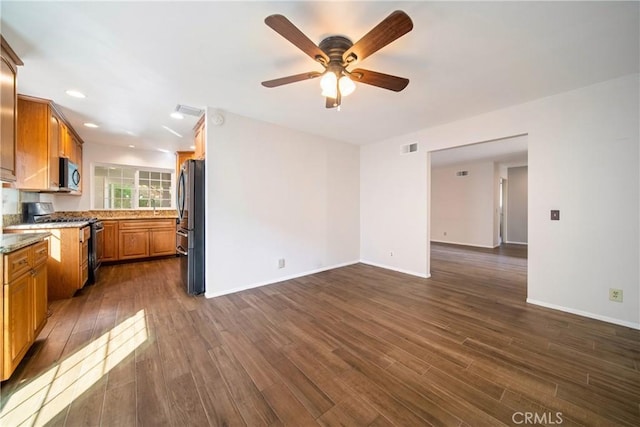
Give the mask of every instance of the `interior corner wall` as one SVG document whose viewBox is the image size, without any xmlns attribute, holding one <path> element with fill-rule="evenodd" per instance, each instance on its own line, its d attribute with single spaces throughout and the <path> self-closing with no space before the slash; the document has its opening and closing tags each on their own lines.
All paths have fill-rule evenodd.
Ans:
<svg viewBox="0 0 640 427">
<path fill-rule="evenodd" d="M 275 282 L 359 261 L 359 147 L 300 132 L 233 114 L 223 112 L 224 124 L 216 126 L 209 122 L 206 135 L 206 190 L 207 194 L 206 243 L 206 297 L 213 297 Z M 284 259 L 285 268 L 278 268 L 279 259 Z"/>
<path fill-rule="evenodd" d="M 485 161 L 461 164 L 431 169 L 431 241 L 491 248 L 495 247 L 495 228 L 496 182 L 496 169 L 494 163 Z M 468 171 L 468 176 L 457 176 L 457 171 Z"/>
<path fill-rule="evenodd" d="M 360 236 L 360 258 L 362 262 L 422 277 L 428 277 L 428 268 L 427 199 L 428 195 L 427 176 L 428 153 L 422 150 L 404 155 L 401 143 L 393 141 L 388 143 L 376 143 L 362 146 L 360 152 Z M 411 140 L 403 144 L 416 141 Z"/>
<path fill-rule="evenodd" d="M 416 161 L 403 161 L 397 154 L 406 143 L 419 142 L 419 153 L 528 133 L 528 302 L 640 329 L 640 134 L 640 74 L 633 74 L 593 85 L 364 146 L 361 150 L 361 254 L 373 262 L 386 263 L 411 271 L 428 272 L 427 247 L 426 195 L 427 155 Z M 623 303 L 608 301 L 609 287 L 623 289 Z M 390 262 L 387 250 L 393 245 L 395 253 L 412 254 Z M 561 209 L 560 221 L 550 221 L 549 209 Z"/>
<path fill-rule="evenodd" d="M 508 192 L 506 213 L 508 217 L 506 235 L 506 243 L 526 244 L 528 240 L 528 166 L 514 167 L 508 168 L 508 176 L 507 180 L 509 184 L 507 190 Z"/>
</svg>

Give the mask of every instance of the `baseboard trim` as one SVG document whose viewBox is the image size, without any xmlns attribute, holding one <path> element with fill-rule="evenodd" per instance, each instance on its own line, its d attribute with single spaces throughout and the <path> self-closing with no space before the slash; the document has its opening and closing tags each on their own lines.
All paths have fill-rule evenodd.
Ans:
<svg viewBox="0 0 640 427">
<path fill-rule="evenodd" d="M 387 265 L 373 262 L 365 260 L 359 260 L 360 263 L 368 265 L 398 272 L 422 278 L 431 278 L 430 274 L 425 274 L 403 269 L 401 269 Z"/>
<path fill-rule="evenodd" d="M 438 243 L 448 244 L 464 246 L 474 247 L 492 249 L 499 247 L 500 245 L 491 246 L 485 245 L 479 245 L 475 244 L 458 242 L 448 241 L 436 240 L 432 239 L 431 242 Z"/>
<path fill-rule="evenodd" d="M 526 242 L 510 241 L 509 242 L 508 240 L 504 242 L 507 244 L 513 244 L 524 245 L 528 245 L 528 243 Z"/>
<path fill-rule="evenodd" d="M 359 263 L 360 261 L 357 260 L 338 264 L 317 269 L 282 277 L 268 281 L 260 282 L 234 288 L 220 292 L 205 292 L 204 296 L 207 298 L 212 298 L 235 293 L 246 290 L 269 285 L 305 276 L 339 268 Z"/>
<path fill-rule="evenodd" d="M 640 322 L 636 323 L 600 315 L 576 309 L 566 307 L 541 301 L 533 299 L 527 298 L 526 302 L 530 304 L 565 312 L 577 315 L 618 325 L 628 327 L 633 329 L 640 330 Z"/>
</svg>

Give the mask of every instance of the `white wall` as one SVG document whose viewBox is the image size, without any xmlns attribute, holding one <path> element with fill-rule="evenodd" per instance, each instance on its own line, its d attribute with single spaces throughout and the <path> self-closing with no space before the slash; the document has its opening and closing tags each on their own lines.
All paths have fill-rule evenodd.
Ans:
<svg viewBox="0 0 640 427">
<path fill-rule="evenodd" d="M 206 296 L 211 297 L 282 280 L 312 272 L 358 261 L 359 175 L 359 147 L 329 140 L 224 112 L 225 122 L 221 127 L 208 123 L 206 155 L 207 194 L 206 253 Z M 279 258 L 285 259 L 285 268 L 277 269 Z"/>
<path fill-rule="evenodd" d="M 170 169 L 174 172 L 176 165 L 175 153 L 165 153 L 158 151 L 144 150 L 85 142 L 83 146 L 83 176 L 82 181 L 83 191 L 81 196 L 76 196 L 61 194 L 41 194 L 40 201 L 52 201 L 56 211 L 87 211 L 91 209 L 91 166 L 95 163 L 101 163 Z"/>
<path fill-rule="evenodd" d="M 497 169 L 493 162 L 485 161 L 453 165 L 444 167 L 432 168 L 431 175 L 431 241 L 434 241 L 492 248 L 496 245 L 496 230 L 495 225 L 497 201 L 496 196 L 496 173 Z M 468 171 L 468 176 L 456 176 L 457 171 Z"/>
<path fill-rule="evenodd" d="M 388 142 L 362 146 L 360 153 L 360 233 L 361 237 L 360 256 L 362 262 L 428 278 L 427 253 L 428 236 L 427 231 L 427 203 L 428 197 L 426 152 L 422 150 L 414 153 L 402 154 L 402 145 L 418 141 L 409 138 L 400 143 L 396 140 Z"/>
<path fill-rule="evenodd" d="M 506 233 L 506 242 L 524 244 L 528 242 L 528 166 L 522 166 L 520 167 L 508 168 L 507 208 L 506 210 L 508 219 Z"/>
<path fill-rule="evenodd" d="M 640 233 L 639 74 L 634 74 L 587 87 L 361 147 L 361 257 L 373 263 L 384 263 L 393 268 L 422 273 L 428 273 L 426 203 L 427 151 L 528 133 L 529 205 L 528 212 L 529 224 L 528 301 L 534 303 L 630 326 L 640 328 Z M 404 162 L 395 155 L 402 145 L 418 140 L 423 155 Z M 609 286 L 624 289 L 624 303 L 608 301 Z M 398 254 L 426 254 L 421 256 L 389 258 L 381 248 L 387 248 L 392 241 Z M 550 222 L 549 209 L 561 209 L 561 220 Z"/>
</svg>

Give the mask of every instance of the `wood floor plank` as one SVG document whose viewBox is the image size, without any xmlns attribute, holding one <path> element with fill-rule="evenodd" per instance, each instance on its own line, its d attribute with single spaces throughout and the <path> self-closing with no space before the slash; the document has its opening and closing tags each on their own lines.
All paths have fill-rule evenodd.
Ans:
<svg viewBox="0 0 640 427">
<path fill-rule="evenodd" d="M 352 351 L 339 349 L 334 352 L 353 367 L 353 370 L 363 374 L 370 382 L 391 395 L 397 401 L 403 406 L 421 418 L 423 423 L 426 422 L 432 425 L 437 425 L 446 426 L 459 424 L 461 420 L 451 413 L 443 409 L 428 397 L 429 396 L 416 391 L 416 388 L 399 380 L 387 371 L 377 372 L 377 375 L 371 375 L 377 371 L 374 365 L 360 358 Z"/>
<path fill-rule="evenodd" d="M 322 425 L 327 427 L 342 426 L 367 426 L 372 424 L 378 417 L 383 417 L 374 408 L 356 396 L 346 396 L 343 400 L 321 416 L 317 421 Z"/>
<path fill-rule="evenodd" d="M 108 388 L 105 393 L 102 417 L 100 422 L 102 427 L 111 427 L 132 426 L 136 425 L 136 414 L 137 406 L 135 382 L 132 381 L 119 386 Z"/>
<path fill-rule="evenodd" d="M 231 352 L 221 347 L 217 347 L 209 351 L 210 355 L 220 367 L 220 371 L 239 411 L 246 424 L 250 426 L 257 425 L 269 425 L 278 421 L 278 418 L 266 401 L 264 396 L 258 389 L 242 366 L 235 358 Z"/>
<path fill-rule="evenodd" d="M 564 425 L 640 426 L 640 331 L 527 304 L 527 246 L 509 245 L 488 249 L 433 244 L 430 280 L 362 264 L 352 265 L 212 299 L 187 295 L 179 281 L 179 259 L 175 258 L 103 266 L 98 283 L 84 288 L 72 298 L 51 302 L 51 314 L 38 340 L 10 379 L 1 384 L 0 425 L 25 408 L 25 422 L 60 426 L 93 425 L 111 426 L 177 425 L 220 426 L 339 425 L 400 426 L 417 425 L 478 426 L 514 425 L 514 413 L 561 414 Z"/>
<path fill-rule="evenodd" d="M 276 383 L 264 391 L 265 398 L 274 409 L 278 415 L 279 420 L 281 420 L 284 426 L 289 426 L 294 427 L 319 425 L 305 408 L 295 397 L 287 387 L 281 383 Z"/>
</svg>

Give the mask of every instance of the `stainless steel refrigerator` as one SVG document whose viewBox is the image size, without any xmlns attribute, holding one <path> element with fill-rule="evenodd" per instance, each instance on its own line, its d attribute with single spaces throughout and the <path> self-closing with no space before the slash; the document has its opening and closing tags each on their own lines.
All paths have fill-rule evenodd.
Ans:
<svg viewBox="0 0 640 427">
<path fill-rule="evenodd" d="M 205 292 L 205 169 L 204 160 L 186 160 L 182 165 L 178 179 L 177 192 L 177 206 L 179 217 L 179 221 L 177 229 L 177 251 L 181 259 L 180 264 L 181 276 L 184 287 L 189 294 L 196 295 Z"/>
</svg>

